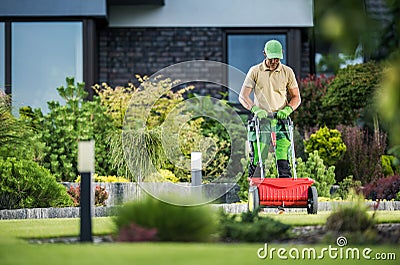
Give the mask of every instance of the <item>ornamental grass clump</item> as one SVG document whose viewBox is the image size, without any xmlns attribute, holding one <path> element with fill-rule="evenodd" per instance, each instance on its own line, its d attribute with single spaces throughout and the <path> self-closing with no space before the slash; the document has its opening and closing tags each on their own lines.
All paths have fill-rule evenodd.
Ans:
<svg viewBox="0 0 400 265">
<path fill-rule="evenodd" d="M 327 237 L 328 240 L 333 240 L 340 236 L 345 236 L 350 244 L 363 244 L 376 242 L 377 238 L 377 231 L 375 227 L 376 222 L 375 217 L 375 212 L 372 214 L 369 213 L 370 208 L 365 203 L 364 197 L 357 195 L 353 192 L 351 201 L 339 207 L 335 210 L 332 213 L 327 219 L 326 226 L 325 224 L 326 229 L 329 233 Z"/>
<path fill-rule="evenodd" d="M 114 220 L 117 229 L 116 233 L 116 237 L 122 239 L 132 238 L 132 241 L 137 238 L 141 239 L 146 238 L 153 240 L 164 241 L 193 242 L 206 242 L 212 240 L 213 236 L 216 231 L 216 227 L 217 221 L 215 211 L 209 206 L 180 206 L 169 204 L 151 197 L 147 197 L 141 200 L 132 202 L 125 205 L 120 209 Z M 158 232 L 153 235 L 154 231 Z"/>
</svg>

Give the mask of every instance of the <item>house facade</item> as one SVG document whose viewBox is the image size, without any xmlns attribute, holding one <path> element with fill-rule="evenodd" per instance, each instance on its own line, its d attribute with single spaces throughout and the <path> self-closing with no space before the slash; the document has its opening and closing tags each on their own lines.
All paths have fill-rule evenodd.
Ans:
<svg viewBox="0 0 400 265">
<path fill-rule="evenodd" d="M 0 86 L 7 93 L 12 95 L 14 108 L 29 105 L 34 108 L 46 109 L 46 101 L 59 99 L 55 88 L 65 84 L 65 77 L 74 76 L 77 81 L 84 81 L 89 94 L 93 96 L 92 85 L 104 82 L 114 86 L 136 81 L 135 75 L 151 75 L 168 66 L 191 60 L 207 60 L 221 62 L 232 66 L 245 73 L 251 65 L 258 64 L 263 58 L 262 51 L 264 43 L 270 39 L 277 39 L 282 42 L 285 56 L 283 62 L 293 68 L 298 79 L 314 72 L 314 56 L 312 36 L 313 18 L 313 0 L 283 0 L 279 1 L 259 0 L 90 0 L 1 0 L 0 5 Z M 221 98 L 221 92 L 228 96 L 229 100 L 233 103 L 237 102 L 237 94 L 231 93 L 231 89 L 221 87 L 216 89 L 211 86 L 199 86 L 195 92 L 204 95 L 210 95 Z"/>
</svg>

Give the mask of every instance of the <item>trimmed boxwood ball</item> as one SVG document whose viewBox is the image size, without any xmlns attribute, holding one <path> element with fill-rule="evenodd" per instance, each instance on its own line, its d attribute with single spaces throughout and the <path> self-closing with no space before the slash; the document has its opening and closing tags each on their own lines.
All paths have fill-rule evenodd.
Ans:
<svg viewBox="0 0 400 265">
<path fill-rule="evenodd" d="M 27 160 L 19 160 L 13 156 L 5 159 L 0 159 L 0 209 L 34 208 L 73 206 L 72 198 L 68 195 L 65 187 L 57 182 L 55 177 L 46 169 L 33 161 Z"/>
</svg>

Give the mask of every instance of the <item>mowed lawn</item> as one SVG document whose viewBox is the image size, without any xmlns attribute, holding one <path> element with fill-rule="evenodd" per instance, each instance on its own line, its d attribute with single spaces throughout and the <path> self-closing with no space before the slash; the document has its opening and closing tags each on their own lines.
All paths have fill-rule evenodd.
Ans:
<svg viewBox="0 0 400 265">
<path fill-rule="evenodd" d="M 360 259 L 346 259 L 346 254 L 330 257 L 328 251 L 322 252 L 323 248 L 328 248 L 328 245 L 306 246 L 268 244 L 268 250 L 281 248 L 286 250 L 286 254 L 282 252 L 286 260 L 279 258 L 276 251 L 264 259 L 260 259 L 257 255 L 258 250 L 265 247 L 264 243 L 247 244 L 227 243 L 133 243 L 69 244 L 30 244 L 25 238 L 42 238 L 72 236 L 79 236 L 79 219 L 44 219 L 30 220 L 0 220 L 0 265 L 38 264 L 42 265 L 83 264 L 109 265 L 128 264 L 172 264 L 176 265 L 183 264 L 227 264 L 231 265 L 238 264 L 335 264 L 399 264 L 400 256 L 399 246 L 347 246 L 359 249 L 361 255 Z M 295 214 L 267 215 L 293 225 L 323 224 L 329 215 L 322 213 L 317 215 Z M 104 235 L 111 234 L 114 230 L 112 218 L 93 218 L 93 231 L 95 235 Z M 380 212 L 376 218 L 382 222 L 400 222 L 400 213 L 392 212 Z M 301 258 L 295 260 L 287 254 L 292 248 L 299 249 L 300 254 L 306 247 L 305 259 Z M 367 254 L 372 259 L 368 260 L 362 257 L 362 251 L 368 247 L 373 251 Z M 316 258 L 306 256 L 310 248 L 315 249 L 317 254 Z M 391 260 L 377 260 L 375 254 L 382 254 L 387 257 Z M 346 247 L 342 251 L 346 252 Z M 261 254 L 266 254 L 262 250 Z"/>
</svg>

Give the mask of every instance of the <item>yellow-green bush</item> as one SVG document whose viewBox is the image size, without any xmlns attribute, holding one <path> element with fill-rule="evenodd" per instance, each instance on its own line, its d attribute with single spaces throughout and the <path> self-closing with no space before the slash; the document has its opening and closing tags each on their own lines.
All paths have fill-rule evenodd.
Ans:
<svg viewBox="0 0 400 265">
<path fill-rule="evenodd" d="M 311 135 L 309 140 L 305 142 L 305 149 L 308 154 L 312 153 L 317 150 L 319 155 L 325 163 L 323 164 L 330 166 L 335 165 L 338 160 L 343 156 L 346 151 L 346 146 L 342 139 L 341 134 L 338 130 L 334 129 L 328 129 L 326 126 L 321 128 L 315 133 Z"/>
<path fill-rule="evenodd" d="M 99 176 L 98 174 L 94 174 L 94 182 L 114 183 L 117 182 L 130 182 L 129 180 L 123 177 L 115 176 L 116 175 L 110 176 Z M 77 183 L 79 183 L 81 180 L 81 176 L 79 175 L 75 181 Z"/>
<path fill-rule="evenodd" d="M 175 183 L 179 182 L 179 178 L 177 178 L 173 172 L 169 170 L 165 169 L 161 169 L 156 173 L 152 174 L 151 178 L 148 180 L 152 181 L 159 182 L 169 181 Z"/>
</svg>

